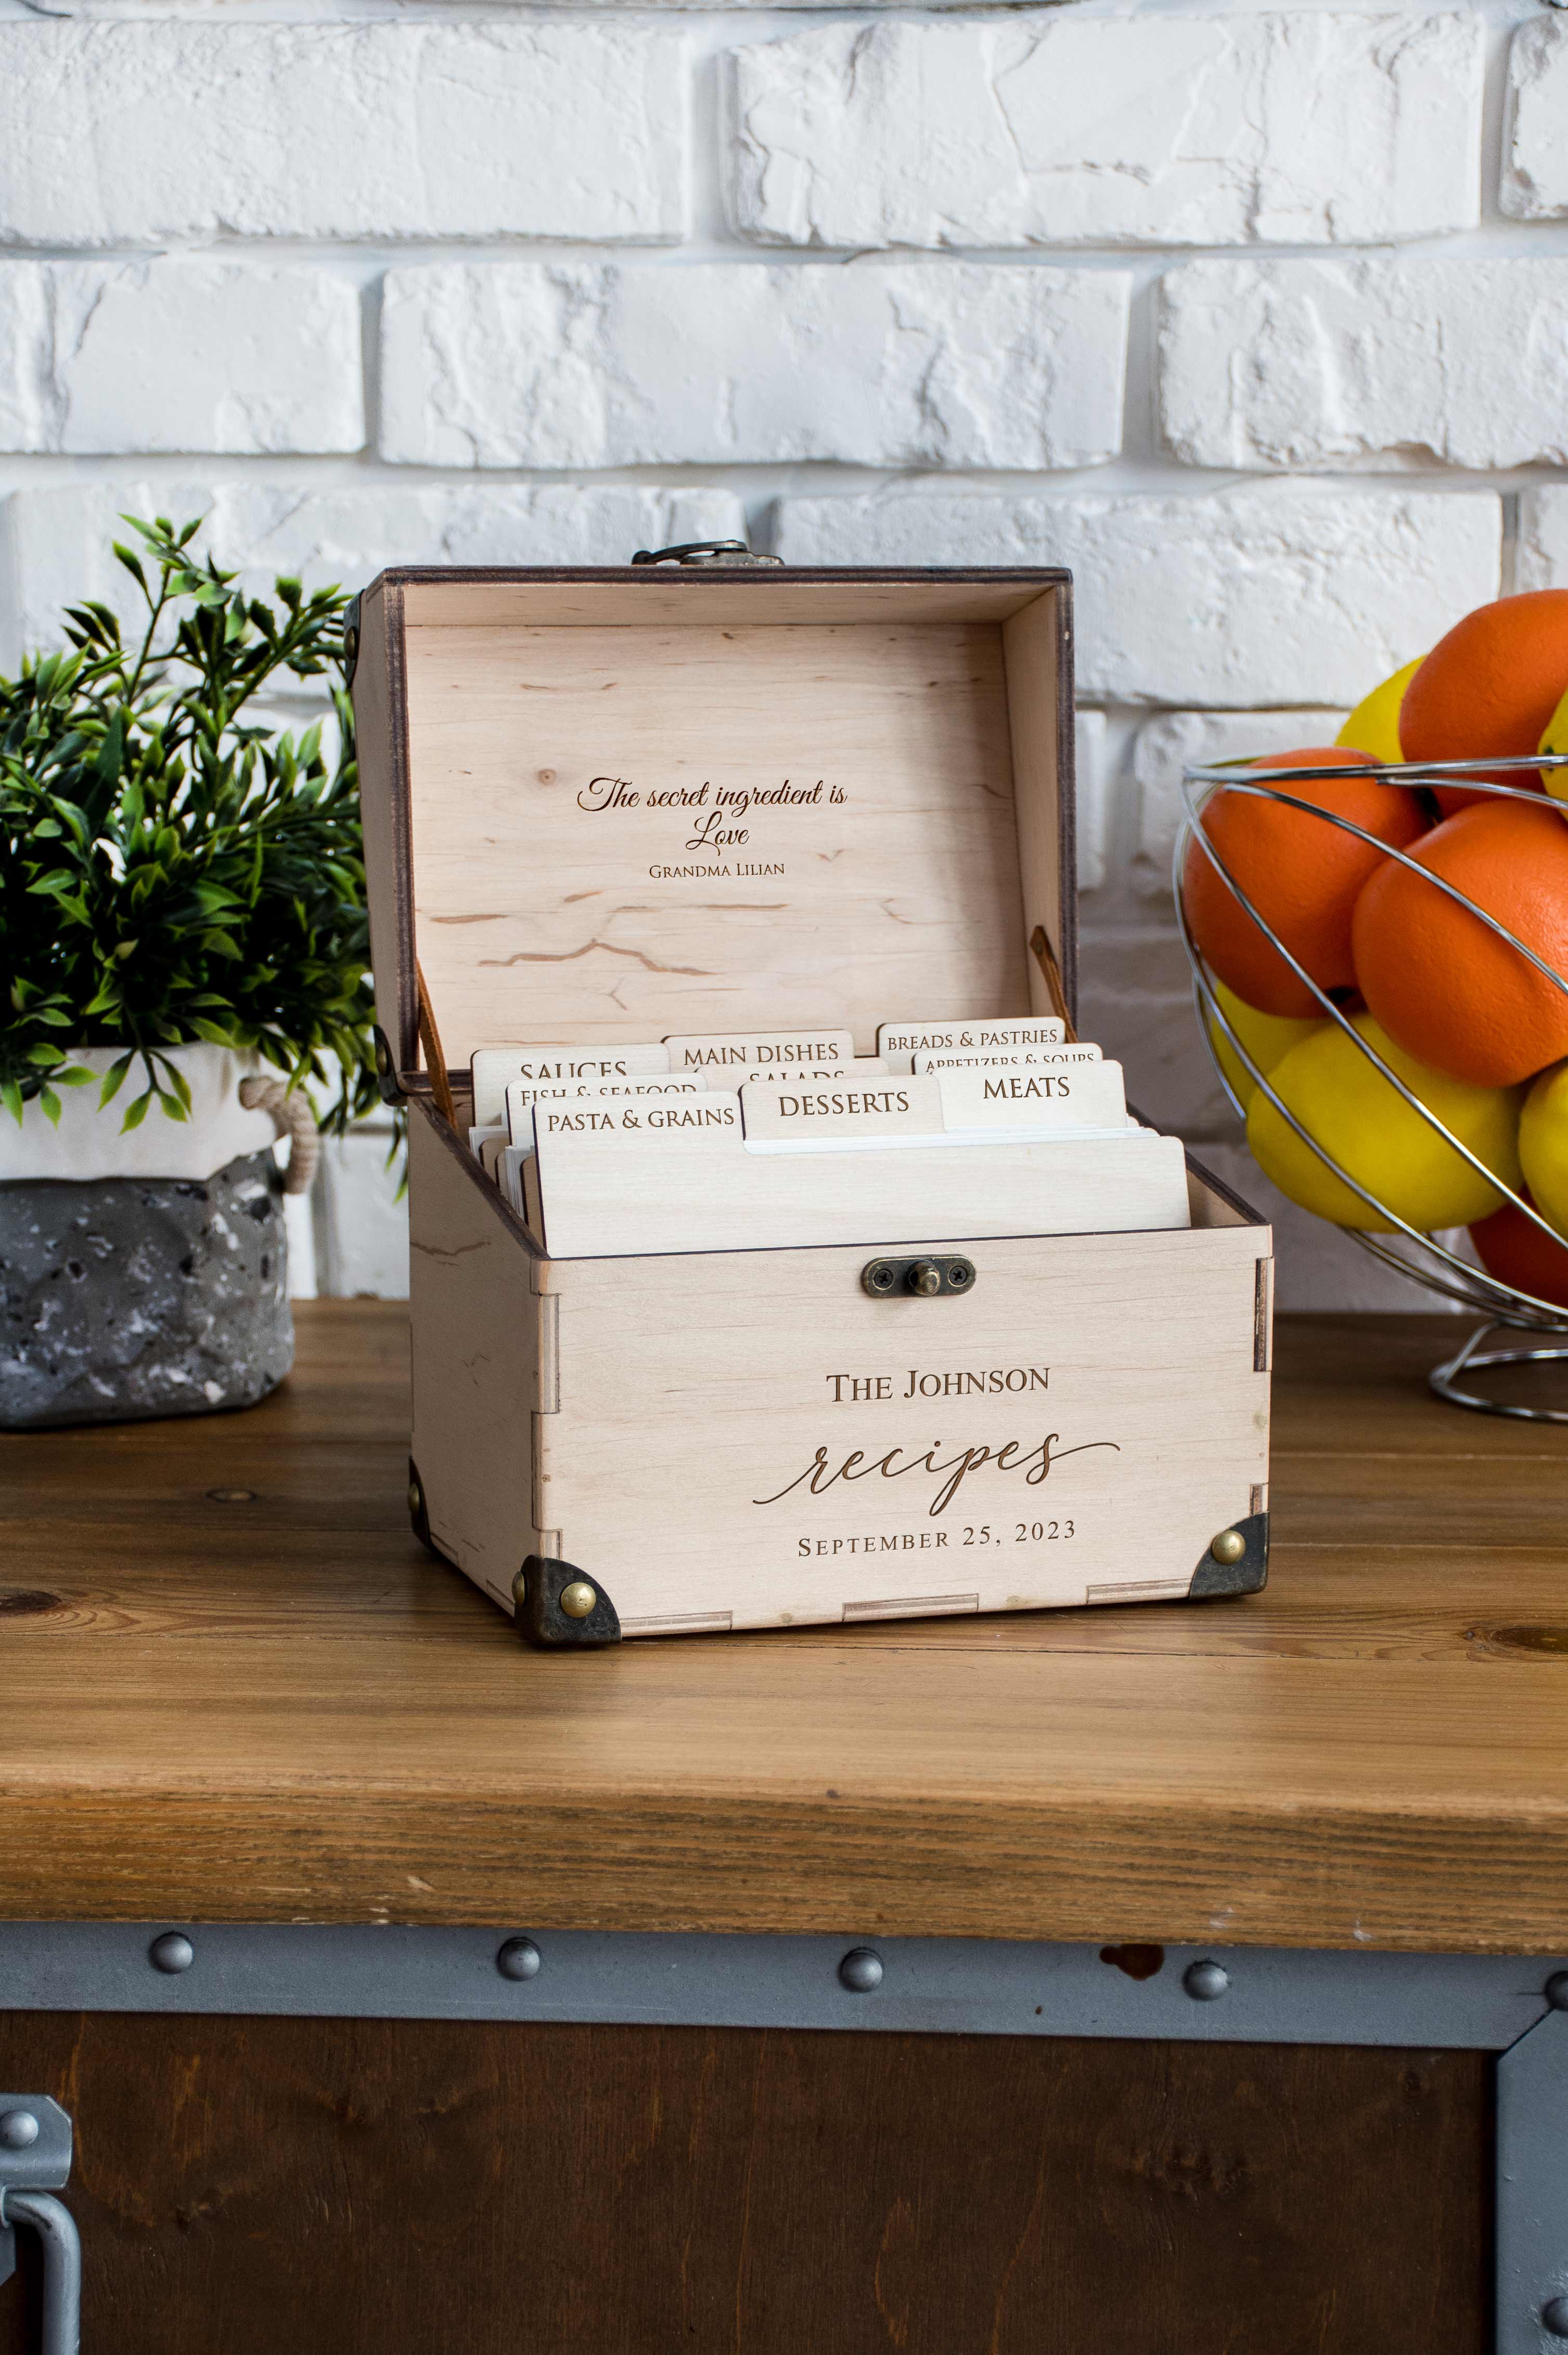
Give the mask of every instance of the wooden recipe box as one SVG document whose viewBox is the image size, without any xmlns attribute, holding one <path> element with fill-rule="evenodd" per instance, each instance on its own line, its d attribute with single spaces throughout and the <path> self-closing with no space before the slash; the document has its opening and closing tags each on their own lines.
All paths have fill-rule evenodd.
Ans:
<svg viewBox="0 0 1568 2355">
<path fill-rule="evenodd" d="M 389 570 L 359 600 L 355 696 L 383 1082 L 409 1103 L 413 1376 L 411 1507 L 420 1535 L 544 1643 L 1243 1593 L 1265 1579 L 1271 1251 L 1269 1228 L 1189 1162 L 1189 1230 L 1007 1236 L 867 1233 L 857 1243 L 551 1260 L 467 1150 L 467 1058 L 477 1046 L 607 1043 L 686 1033 L 850 1026 L 858 1054 L 874 1053 L 879 1022 L 1072 1012 L 1075 966 L 1071 577 L 1061 570 L 863 571 L 647 564 L 623 570 Z M 873 1298 L 860 1278 L 873 1257 L 964 1253 L 976 1272 L 965 1293 Z M 705 781 L 753 794 L 804 782 L 820 795 L 751 808 L 741 840 L 672 795 Z M 421 1071 L 421 1039 L 444 1042 L 446 1068 Z"/>
</svg>

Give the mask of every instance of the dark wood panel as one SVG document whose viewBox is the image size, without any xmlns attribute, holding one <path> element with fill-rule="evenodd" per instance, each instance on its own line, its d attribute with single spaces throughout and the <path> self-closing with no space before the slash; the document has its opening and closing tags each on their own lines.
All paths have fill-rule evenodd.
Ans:
<svg viewBox="0 0 1568 2355">
<path fill-rule="evenodd" d="M 1483 2055 L 1088 2041 L 405 2023 L 139 2019 L 0 2015 L 0 2083 L 54 2092 L 77 2117 L 80 2158 L 70 2199 L 87 2249 L 84 2345 L 121 2355 L 602 2355 L 685 2349 L 700 2355 L 1479 2355 L 1488 2344 L 1490 2062 Z M 0 2355 L 30 2355 L 27 2286 L 0 2289 Z"/>
</svg>

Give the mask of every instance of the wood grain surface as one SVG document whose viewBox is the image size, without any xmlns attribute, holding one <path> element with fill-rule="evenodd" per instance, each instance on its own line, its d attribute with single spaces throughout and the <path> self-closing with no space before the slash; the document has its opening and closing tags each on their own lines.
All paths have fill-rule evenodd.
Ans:
<svg viewBox="0 0 1568 2355">
<path fill-rule="evenodd" d="M 1 1914 L 31 1917 L 360 1920 L 1242 1942 L 1544 1953 L 1568 1950 L 1568 1604 L 1561 1537 L 1568 1433 L 1467 1415 L 1427 1396 L 1424 1371 L 1463 1328 L 1451 1319 L 1282 1320 L 1279 1337 L 1272 1584 L 1255 1598 L 648 1643 L 583 1657 L 535 1656 L 465 1580 L 421 1553 L 405 1529 L 406 1325 L 393 1305 L 321 1303 L 302 1308 L 299 1369 L 273 1399 L 248 1413 L 0 1442 Z"/>
<path fill-rule="evenodd" d="M 1489 2059 L 1479 2054 L 943 2037 L 396 2022 L 29 2017 L 0 2014 L 0 2083 L 54 2092 L 76 2114 L 80 2158 L 69 2195 L 86 2253 L 83 2346 L 121 2355 L 484 2355 L 510 2347 L 559 2355 L 687 2350 L 698 2355 L 1480 2355 L 1488 2345 Z M 0 2290 L 0 2355 L 32 2355 L 38 2343 L 35 2281 Z"/>
</svg>

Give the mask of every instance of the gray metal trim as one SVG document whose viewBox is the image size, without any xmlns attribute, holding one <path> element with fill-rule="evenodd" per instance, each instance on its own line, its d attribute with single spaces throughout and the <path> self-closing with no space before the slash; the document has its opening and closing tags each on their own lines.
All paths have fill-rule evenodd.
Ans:
<svg viewBox="0 0 1568 2355">
<path fill-rule="evenodd" d="M 556 2021 L 1344 2044 L 1505 2051 L 1537 2027 L 1551 2009 L 1542 1988 L 1563 1959 L 1184 1946 L 1147 1947 L 840 1935 L 771 1936 L 553 1931 L 518 1923 L 495 1929 L 170 1923 L 0 1923 L 0 2010 Z M 873 1950 L 884 1966 L 875 1988 L 846 1987 L 838 1967 L 852 1949 Z M 496 1960 L 502 1946 L 526 1934 L 540 1957 L 532 1977 L 506 1976 Z M 1226 1982 L 1220 1996 L 1199 1999 L 1189 1981 L 1194 1963 L 1221 1963 Z"/>
<path fill-rule="evenodd" d="M 1563 2355 L 1568 2318 L 1559 2306 L 1554 2330 L 1544 2318 L 1551 2304 L 1568 2299 L 1568 2014 L 1554 2009 L 1502 2057 L 1497 2069 L 1496 2355 Z"/>
</svg>

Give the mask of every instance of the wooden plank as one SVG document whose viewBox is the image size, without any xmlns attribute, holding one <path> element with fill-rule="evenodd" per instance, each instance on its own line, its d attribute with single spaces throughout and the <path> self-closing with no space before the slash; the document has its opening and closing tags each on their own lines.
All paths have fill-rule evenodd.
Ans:
<svg viewBox="0 0 1568 2355">
<path fill-rule="evenodd" d="M 401 591 L 379 581 L 360 601 L 360 648 L 352 683 L 372 963 L 375 975 L 377 1020 L 399 1071 L 413 1069 L 418 1058 L 410 834 L 406 685 Z"/>
<path fill-rule="evenodd" d="M 1213 1535 L 1248 1514 L 1253 1486 L 1267 1479 L 1267 1379 L 1254 1366 L 1255 1244 L 1236 1230 L 966 1244 L 976 1273 L 967 1295 L 928 1302 L 868 1296 L 860 1250 L 554 1263 L 549 1280 L 560 1295 L 560 1412 L 551 1422 L 549 1457 L 563 1555 L 610 1591 L 624 1625 L 641 1636 L 714 1619 L 741 1626 L 1083 1604 L 1129 1586 L 1186 1592 Z M 626 1467 L 634 1467 L 639 1529 L 626 1542 Z M 1201 1384 L 1205 1413 L 1195 1423 L 1190 1398 Z"/>
<path fill-rule="evenodd" d="M 857 572 L 851 569 L 654 570 L 619 573 L 611 569 L 484 573 L 455 569 L 395 571 L 384 577 L 406 596 L 411 625 L 423 632 L 453 628 L 741 627 L 807 628 L 828 623 L 837 626 L 999 624 L 1071 576 L 1053 569 Z"/>
<path fill-rule="evenodd" d="M 1360 1529 L 1353 1499 L 1333 1545 L 1298 1541 L 1289 1498 L 1278 1508 L 1273 1583 L 1245 1601 L 640 1644 L 566 1662 L 526 1652 L 503 1616 L 412 1543 L 403 1498 L 407 1328 L 393 1305 L 301 1303 L 299 1370 L 271 1401 L 245 1414 L 10 1438 L 0 1444 L 0 1650 L 7 1703 L 0 1723 L 0 1913 L 11 1917 L 410 1920 L 1227 1941 L 1548 1953 L 1568 1949 L 1568 1620 L 1560 1606 L 1560 1489 L 1539 1491 L 1533 1545 L 1411 1548 Z M 1406 1464 L 1413 1488 L 1456 1444 L 1472 1459 L 1476 1496 L 1505 1498 L 1519 1446 L 1568 1467 L 1568 1433 L 1467 1418 L 1412 1387 L 1445 1320 L 1341 1320 L 1336 1327 L 1282 1322 L 1277 1471 L 1304 1425 L 1314 1444 Z"/>
<path fill-rule="evenodd" d="M 1531 1456 L 1562 1465 L 1565 1444 L 1563 1431 L 1455 1408 L 1437 1402 L 1426 1381 L 1431 1369 L 1453 1357 L 1476 1330 L 1475 1316 L 1388 1313 L 1354 1317 L 1304 1314 L 1291 1316 L 1289 1450 L 1313 1453 L 1401 1453 L 1485 1464 L 1510 1463 Z M 1477 1375 L 1471 1385 L 1516 1403 L 1568 1410 L 1568 1365 L 1546 1366 Z M 1534 1346 L 1530 1334 L 1497 1332 L 1484 1347 Z M 1355 1333 L 1355 1348 L 1346 1346 L 1349 1330 Z"/>
<path fill-rule="evenodd" d="M 1019 856 L 1019 915 L 1022 940 L 1027 943 L 1037 925 L 1043 927 L 1062 975 L 1069 1013 L 1076 1010 L 1074 926 L 1063 909 L 1075 907 L 1075 802 L 1073 731 L 1061 723 L 1070 713 L 1072 688 L 1071 662 L 1063 663 L 1063 608 L 1070 591 L 1060 590 L 1045 592 L 1008 619 L 1002 629 Z M 1031 1007 L 1038 1015 L 1055 1013 L 1038 960 L 1028 958 Z"/>
<path fill-rule="evenodd" d="M 476 1180 L 473 1165 L 435 1116 L 417 1107 L 410 1118 L 411 1195 L 410 1269 L 412 1347 L 412 1464 L 418 1470 L 433 1543 L 504 1609 L 510 1611 L 512 1581 L 527 1555 L 540 1550 L 535 1518 L 534 1428 L 539 1404 L 540 1305 L 535 1289 L 537 1261 L 517 1240 L 496 1189 Z"/>
<path fill-rule="evenodd" d="M 1186 1228 L 1189 1208 L 1186 1164 L 1180 1141 L 1138 1131 L 1121 1137 L 977 1145 L 926 1146 L 873 1153 L 752 1153 L 743 1140 L 736 1098 L 715 1093 L 652 1113 L 610 1105 L 542 1107 L 536 1153 L 524 1172 L 531 1224 L 552 1258 L 581 1263 L 648 1253 L 670 1257 L 672 1284 L 700 1280 L 688 1260 L 709 1252 L 759 1253 L 791 1249 L 791 1264 L 843 1247 L 951 1250 L 987 1238 L 1051 1239 Z"/>
<path fill-rule="evenodd" d="M 877 1023 L 932 1004 L 977 1015 L 1024 1011 L 1029 1004 L 1000 635 L 995 623 L 769 627 L 410 626 L 407 663 L 413 882 L 419 954 L 451 1061 L 495 1041 L 592 1043 L 676 1033 L 851 1026 L 859 1052 L 872 1052 Z"/>
<path fill-rule="evenodd" d="M 279 2347 L 413 2355 L 456 2348 L 733 2350 L 733 2355 L 935 2355 L 1157 2349 L 1160 2354 L 1481 2355 L 1489 2345 L 1489 2057 L 1479 2054 L 847 2033 L 0 2014 L 0 2083 L 55 2094 L 75 2115 L 81 2158 L 68 2195 L 86 2248 L 84 2346 L 272 2355 Z M 39 2339 L 28 2236 L 21 2235 L 26 2280 L 0 2292 L 0 2355 L 33 2355 Z"/>
</svg>

